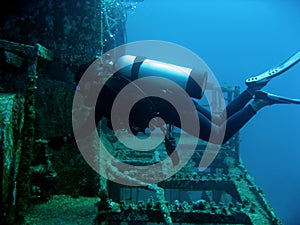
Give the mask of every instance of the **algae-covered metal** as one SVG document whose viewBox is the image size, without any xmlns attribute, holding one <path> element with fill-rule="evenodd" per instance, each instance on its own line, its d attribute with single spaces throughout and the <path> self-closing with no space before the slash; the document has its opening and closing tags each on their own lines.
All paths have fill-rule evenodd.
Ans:
<svg viewBox="0 0 300 225">
<path fill-rule="evenodd" d="M 0 94 L 0 145 L 1 163 L 2 161 L 1 170 L 2 185 L 1 202 L 1 206 L 2 216 L 4 215 L 8 217 L 11 216 L 13 208 L 16 206 L 17 184 L 17 179 L 20 160 L 21 151 L 22 143 L 22 131 L 24 120 L 24 99 L 22 96 L 15 94 Z"/>
</svg>

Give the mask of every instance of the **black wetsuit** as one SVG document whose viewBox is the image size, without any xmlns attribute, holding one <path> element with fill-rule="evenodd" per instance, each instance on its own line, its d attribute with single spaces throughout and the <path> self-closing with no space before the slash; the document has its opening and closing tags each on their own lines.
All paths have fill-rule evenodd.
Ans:
<svg viewBox="0 0 300 225">
<path fill-rule="evenodd" d="M 214 135 L 218 136 L 222 135 L 222 139 L 216 138 L 216 144 L 224 144 L 246 124 L 256 113 L 251 106 L 246 104 L 253 98 L 247 91 L 243 91 L 242 93 L 229 103 L 223 113 L 214 117 L 212 121 L 212 114 L 205 108 L 198 105 L 194 100 L 195 107 L 197 111 L 196 113 L 199 119 L 200 131 L 197 135 L 199 138 L 205 141 L 211 141 L 211 131 Z M 129 120 L 133 133 L 140 131 L 144 131 L 148 126 L 149 121 L 156 116 L 163 118 L 166 123 L 181 128 L 181 124 L 178 109 L 175 109 L 169 102 L 157 97 L 147 97 L 136 103 L 131 110 Z M 87 118 L 91 121 L 94 119 L 97 125 L 104 116 L 110 121 L 110 116 L 112 105 L 118 93 L 128 82 L 116 77 L 110 80 L 102 89 L 98 97 L 95 109 L 95 118 Z M 51 138 L 49 142 L 49 146 L 55 149 L 59 149 L 63 144 L 75 139 L 73 133 L 69 133 L 59 137 Z M 85 136 L 90 133 L 93 126 L 85 125 L 79 127 L 81 135 Z M 196 136 L 195 131 L 193 126 L 188 126 L 185 130 L 186 132 Z M 185 111 L 186 114 L 193 114 L 196 112 L 191 112 Z M 121 86 L 117 83 L 115 82 L 121 82 Z"/>
<path fill-rule="evenodd" d="M 246 104 L 253 98 L 247 91 L 244 91 L 227 105 L 226 109 L 219 115 L 214 115 L 213 120 L 211 112 L 204 107 L 200 106 L 196 101 L 193 101 L 196 107 L 200 127 L 199 138 L 208 142 L 212 131 L 214 135 L 221 135 L 225 132 L 224 138 L 222 138 L 221 144 L 225 143 L 245 125 L 256 113 L 251 106 Z M 181 124 L 178 110 L 171 104 L 165 100 L 157 97 L 147 97 L 136 103 L 131 110 L 129 120 L 133 132 L 138 131 L 143 132 L 148 126 L 149 122 L 153 117 L 158 116 L 162 118 L 166 123 L 181 128 Z M 98 98 L 95 109 L 95 121 L 97 125 L 103 116 L 107 118 L 110 122 L 110 114 L 112 105 L 119 90 L 111 90 L 111 88 L 104 86 Z M 193 135 L 195 134 L 194 127 L 189 125 L 185 131 Z M 192 114 L 196 112 L 183 111 L 186 114 Z M 120 91 L 122 88 L 125 84 L 120 86 Z"/>
</svg>

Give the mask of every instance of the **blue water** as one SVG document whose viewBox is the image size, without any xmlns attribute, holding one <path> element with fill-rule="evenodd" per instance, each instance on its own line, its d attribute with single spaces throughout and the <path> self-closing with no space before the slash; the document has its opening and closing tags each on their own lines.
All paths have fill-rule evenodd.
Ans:
<svg viewBox="0 0 300 225">
<path fill-rule="evenodd" d="M 249 77 L 260 73 L 278 64 L 300 49 L 300 2 L 288 0 L 277 1 L 271 0 L 190 0 L 183 1 L 164 0 L 145 0 L 144 3 L 138 5 L 133 14 L 128 17 L 127 26 L 128 42 L 153 39 L 174 42 L 190 49 L 204 59 L 218 78 L 221 85 L 228 86 L 238 85 L 244 88 L 244 80 Z M 300 225 L 300 211 L 299 207 L 300 195 L 300 150 L 299 146 L 300 136 L 300 106 L 292 105 L 275 105 L 262 109 L 241 131 L 241 154 L 242 160 L 250 173 L 255 179 L 256 184 L 262 188 L 269 202 L 286 225 Z M 277 94 L 300 99 L 300 63 L 281 76 L 271 81 L 264 90 Z"/>
</svg>

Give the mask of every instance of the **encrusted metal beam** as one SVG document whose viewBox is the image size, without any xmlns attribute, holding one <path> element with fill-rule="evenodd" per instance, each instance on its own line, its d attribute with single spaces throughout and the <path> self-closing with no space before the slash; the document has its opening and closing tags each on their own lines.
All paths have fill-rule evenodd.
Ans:
<svg viewBox="0 0 300 225">
<path fill-rule="evenodd" d="M 233 182 L 234 182 L 236 191 L 239 193 L 241 200 L 244 204 L 249 205 L 252 209 L 253 213 L 249 214 L 252 224 L 267 224 L 282 225 L 282 223 L 276 215 L 273 209 L 267 202 L 263 193 L 261 189 L 256 186 L 253 180 L 245 169 L 241 163 L 240 166 L 229 169 L 229 174 L 236 176 L 241 178 L 239 179 L 234 179 Z"/>
<path fill-rule="evenodd" d="M 39 44 L 36 44 L 36 46 L 29 45 L 13 42 L 5 40 L 0 40 L 0 49 L 3 49 L 10 52 L 17 53 L 21 56 L 23 57 L 32 59 L 37 56 L 44 59 L 51 61 L 53 60 L 53 55 L 52 51 L 51 51 Z"/>
<path fill-rule="evenodd" d="M 253 224 L 245 211 L 248 209 L 234 208 L 229 208 L 209 205 L 202 209 L 195 209 L 191 206 L 184 206 L 187 208 L 179 208 L 175 205 L 168 205 L 171 218 L 174 223 L 182 223 L 205 224 Z M 164 214 L 161 210 L 161 206 L 159 202 L 153 204 L 153 206 L 149 204 L 145 205 L 141 203 L 136 204 L 124 205 L 114 204 L 114 205 L 111 211 L 106 210 L 102 211 L 99 211 L 96 221 L 96 224 L 100 224 L 105 221 L 118 222 L 151 222 L 160 223 L 162 222 L 166 223 Z"/>
<path fill-rule="evenodd" d="M 241 201 L 240 197 L 237 191 L 236 190 L 235 183 L 231 180 L 224 180 L 209 178 L 199 178 L 201 179 L 193 180 L 171 180 L 165 181 L 159 184 L 159 186 L 164 188 L 171 189 L 176 189 L 193 191 L 198 190 L 196 191 L 201 191 L 216 190 L 223 191 L 227 193 L 232 196 L 235 200 L 240 201 Z"/>
</svg>

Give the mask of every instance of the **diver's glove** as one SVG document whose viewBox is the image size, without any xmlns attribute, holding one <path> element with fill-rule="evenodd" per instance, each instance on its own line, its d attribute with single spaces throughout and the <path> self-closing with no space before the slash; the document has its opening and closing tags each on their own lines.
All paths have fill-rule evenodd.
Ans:
<svg viewBox="0 0 300 225">
<path fill-rule="evenodd" d="M 74 140 L 75 140 L 74 135 L 73 133 L 67 133 L 66 135 L 53 137 L 48 140 L 48 146 L 54 150 L 60 150 L 64 144 L 65 144 Z"/>
</svg>

